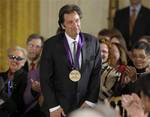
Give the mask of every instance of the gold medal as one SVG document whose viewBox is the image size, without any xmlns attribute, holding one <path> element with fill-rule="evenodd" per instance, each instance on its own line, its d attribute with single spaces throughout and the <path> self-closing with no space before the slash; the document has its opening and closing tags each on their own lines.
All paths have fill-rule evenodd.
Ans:
<svg viewBox="0 0 150 117">
<path fill-rule="evenodd" d="M 76 82 L 80 80 L 81 76 L 80 72 L 79 71 L 74 69 L 75 70 L 72 70 L 69 74 L 69 79 L 74 82 Z"/>
</svg>

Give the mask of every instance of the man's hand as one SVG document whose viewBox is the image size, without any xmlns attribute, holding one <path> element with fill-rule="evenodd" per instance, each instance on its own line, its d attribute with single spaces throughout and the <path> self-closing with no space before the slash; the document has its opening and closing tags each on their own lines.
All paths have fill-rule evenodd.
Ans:
<svg viewBox="0 0 150 117">
<path fill-rule="evenodd" d="M 137 78 L 136 72 L 137 74 L 135 67 L 129 66 L 128 65 L 125 69 L 126 76 L 127 75 L 130 79 L 131 81 L 135 81 Z"/>
<path fill-rule="evenodd" d="M 150 64 L 146 69 L 145 71 L 148 73 L 150 72 Z"/>
<path fill-rule="evenodd" d="M 36 81 L 31 79 L 32 90 L 33 90 L 39 93 L 41 92 L 40 82 Z"/>
<path fill-rule="evenodd" d="M 52 112 L 50 112 L 50 117 L 61 117 L 61 115 L 66 116 L 62 108 L 60 106 L 60 108 Z"/>
<path fill-rule="evenodd" d="M 143 104 L 142 104 L 141 100 L 137 95 L 133 93 L 134 94 L 128 95 L 123 95 L 122 98 L 122 103 L 123 107 L 127 110 L 127 114 L 131 117 L 147 117 L 147 113 L 144 112 Z"/>
</svg>

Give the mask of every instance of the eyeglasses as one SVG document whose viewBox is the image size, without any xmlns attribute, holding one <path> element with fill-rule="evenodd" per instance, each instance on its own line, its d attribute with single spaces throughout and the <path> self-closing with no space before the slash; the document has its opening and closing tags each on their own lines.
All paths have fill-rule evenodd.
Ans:
<svg viewBox="0 0 150 117">
<path fill-rule="evenodd" d="M 34 45 L 29 43 L 28 46 L 30 48 L 34 48 L 38 49 L 42 47 L 43 46 L 38 45 Z"/>
<path fill-rule="evenodd" d="M 21 61 L 25 59 L 19 56 L 9 55 L 9 57 L 8 55 L 9 59 L 19 61 Z"/>
</svg>

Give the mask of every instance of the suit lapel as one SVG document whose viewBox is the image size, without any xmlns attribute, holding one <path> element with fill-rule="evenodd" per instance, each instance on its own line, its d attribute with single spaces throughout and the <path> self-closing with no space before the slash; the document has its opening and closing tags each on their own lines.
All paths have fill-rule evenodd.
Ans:
<svg viewBox="0 0 150 117">
<path fill-rule="evenodd" d="M 82 59 L 81 66 L 81 71 L 82 73 L 84 69 L 86 64 L 86 58 L 87 50 L 86 52 L 87 48 L 86 50 L 87 46 L 87 43 L 85 38 L 83 34 L 81 34 L 83 41 L 83 46 L 81 50 Z"/>
<path fill-rule="evenodd" d="M 125 25 L 127 27 L 124 29 L 128 30 L 126 31 L 129 38 L 130 36 L 129 31 L 130 19 L 130 8 L 128 7 L 125 14 L 126 16 L 125 15 L 125 20 L 128 20 L 124 22 L 123 23 L 127 22 L 126 23 Z"/>
<path fill-rule="evenodd" d="M 135 23 L 134 31 L 135 33 L 137 28 L 138 30 L 137 26 L 138 28 L 140 24 L 141 26 L 141 22 L 143 17 L 142 16 L 143 12 L 143 8 L 142 5 L 138 15 Z"/>
<path fill-rule="evenodd" d="M 64 46 L 60 48 L 63 49 L 59 51 L 63 51 L 64 54 L 65 52 L 65 60 L 64 58 L 65 64 L 66 62 L 68 67 L 70 70 L 70 66 L 69 61 L 67 57 L 67 53 L 65 48 L 65 44 L 64 43 L 66 39 L 65 33 L 63 33 L 59 36 L 61 36 L 60 39 L 62 39 L 58 41 L 60 41 L 60 47 L 62 45 Z"/>
<path fill-rule="evenodd" d="M 78 86 L 77 84 L 78 91 L 82 91 L 80 90 L 85 88 L 82 87 L 85 87 L 84 84 L 85 86 L 84 82 L 86 82 L 87 78 L 86 80 L 85 72 L 86 68 L 85 70 L 86 65 L 87 53 L 87 49 L 88 45 L 86 40 L 86 36 L 85 38 L 84 34 L 81 33 L 81 34 L 83 41 L 83 48 L 82 46 L 81 51 L 82 59 L 80 72 L 81 74 L 81 79 L 77 82 Z M 81 95 L 85 95 L 80 92 L 78 96 L 78 98 L 83 96 Z M 78 101 L 80 100 L 79 98 Z"/>
<path fill-rule="evenodd" d="M 130 10 L 129 7 L 127 7 L 124 12 L 123 15 L 123 17 L 121 27 L 122 32 L 127 32 L 123 35 L 128 38 L 130 37 L 129 30 L 130 14 L 130 12 L 129 14 Z"/>
</svg>

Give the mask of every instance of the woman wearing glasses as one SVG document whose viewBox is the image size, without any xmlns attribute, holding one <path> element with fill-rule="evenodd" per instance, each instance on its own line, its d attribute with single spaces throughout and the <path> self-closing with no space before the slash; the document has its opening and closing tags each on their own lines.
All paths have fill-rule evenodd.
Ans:
<svg viewBox="0 0 150 117">
<path fill-rule="evenodd" d="M 5 72 L 0 73 L 1 82 L 4 82 L 0 84 L 3 84 L 2 88 L 0 90 L 0 101 L 1 99 L 0 108 L 0 115 L 2 115 L 2 117 L 19 117 L 20 115 L 23 111 L 23 104 L 24 106 L 23 98 L 23 94 L 26 86 L 27 80 L 27 74 L 23 71 L 22 67 L 24 64 L 26 60 L 26 53 L 25 49 L 24 49 L 20 47 L 16 47 L 8 49 L 8 63 L 9 69 Z"/>
</svg>

